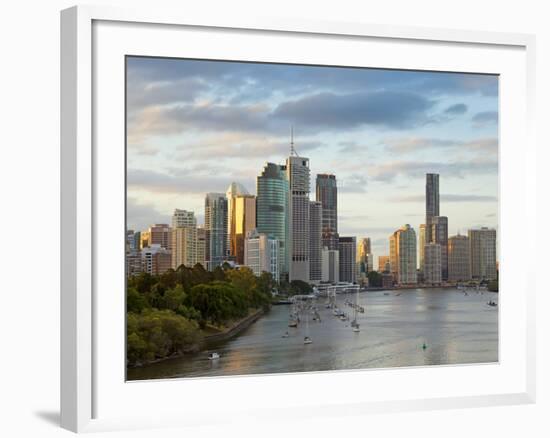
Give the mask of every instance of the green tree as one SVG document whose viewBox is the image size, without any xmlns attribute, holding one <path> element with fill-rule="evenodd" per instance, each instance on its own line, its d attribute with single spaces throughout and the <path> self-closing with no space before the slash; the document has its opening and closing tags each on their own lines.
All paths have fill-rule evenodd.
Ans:
<svg viewBox="0 0 550 438">
<path fill-rule="evenodd" d="M 139 293 L 136 287 L 128 287 L 127 290 L 126 303 L 127 307 L 127 311 L 130 312 L 140 313 L 144 308 L 149 307 L 149 303 L 143 294 Z"/>
<path fill-rule="evenodd" d="M 312 293 L 313 289 L 312 289 L 311 285 L 304 281 L 300 280 L 292 280 L 290 283 L 290 289 L 293 295 L 299 294 L 303 294 L 306 295 Z"/>
</svg>

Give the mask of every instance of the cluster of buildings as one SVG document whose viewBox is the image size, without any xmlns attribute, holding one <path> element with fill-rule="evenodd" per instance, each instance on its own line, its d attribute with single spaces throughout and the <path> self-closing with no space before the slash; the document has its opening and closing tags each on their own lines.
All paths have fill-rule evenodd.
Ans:
<svg viewBox="0 0 550 438">
<path fill-rule="evenodd" d="M 204 204 L 204 224 L 198 225 L 194 211 L 175 209 L 170 224 L 156 224 L 143 231 L 128 230 L 126 241 L 126 275 L 135 275 L 141 272 L 157 275 L 183 265 L 190 267 L 200 264 L 209 271 L 228 263 L 235 267 L 248 266 L 257 276 L 266 271 L 279 281 L 300 280 L 314 285 L 342 283 L 368 284 L 368 273 L 374 270 L 374 257 L 368 236 L 357 241 L 356 236 L 341 236 L 338 231 L 338 193 L 336 177 L 331 174 L 317 174 L 315 180 L 315 200 L 310 200 L 311 195 L 309 159 L 298 156 L 291 141 L 291 152 L 284 164 L 266 163 L 256 179 L 256 194 L 250 194 L 240 183 L 232 182 L 224 193 L 206 193 Z M 467 236 L 448 236 L 448 218 L 439 214 L 439 174 L 428 174 L 426 185 L 426 222 L 420 226 L 419 244 L 419 269 L 417 265 L 417 238 L 415 230 L 408 224 L 393 232 L 389 240 L 389 255 L 378 257 L 378 271 L 382 273 L 384 286 L 418 284 L 440 284 L 445 282 L 496 278 L 496 232 L 485 228 L 469 231 Z"/>
<path fill-rule="evenodd" d="M 448 217 L 440 215 L 439 190 L 439 174 L 426 174 L 426 210 L 425 223 L 419 226 L 418 249 L 416 231 L 408 224 L 395 231 L 389 238 L 389 256 L 379 257 L 379 269 L 383 274 L 385 284 L 396 283 L 400 285 L 423 284 L 436 285 L 459 282 L 491 280 L 497 279 L 496 230 L 483 227 L 479 229 L 470 229 L 467 236 L 458 234 L 448 237 Z M 419 258 L 417 269 L 417 253 Z"/>
</svg>

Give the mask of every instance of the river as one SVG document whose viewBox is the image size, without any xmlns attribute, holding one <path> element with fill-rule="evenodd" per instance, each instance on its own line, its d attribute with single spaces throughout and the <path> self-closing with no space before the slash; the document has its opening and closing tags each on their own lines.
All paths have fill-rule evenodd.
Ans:
<svg viewBox="0 0 550 438">
<path fill-rule="evenodd" d="M 498 362 L 498 308 L 487 305 L 490 300 L 498 303 L 498 293 L 470 291 L 467 296 L 459 290 L 442 288 L 364 292 L 358 294 L 358 303 L 366 308 L 365 313 L 359 313 L 360 333 L 353 332 L 349 322 L 340 321 L 324 306 L 325 298 L 319 298 L 316 303 L 322 322 L 302 322 L 298 328 L 288 328 L 289 305 L 273 306 L 270 311 L 236 337 L 198 353 L 128 370 L 127 380 L 139 380 L 161 378 L 190 377 L 332 370 Z M 355 301 L 355 294 L 337 295 L 338 307 L 351 314 L 353 310 L 345 305 L 344 301 Z M 208 353 L 216 351 L 221 355 L 218 360 L 208 360 Z M 307 345 L 303 342 L 307 334 L 314 343 Z M 289 338 L 281 337 L 288 330 Z"/>
</svg>

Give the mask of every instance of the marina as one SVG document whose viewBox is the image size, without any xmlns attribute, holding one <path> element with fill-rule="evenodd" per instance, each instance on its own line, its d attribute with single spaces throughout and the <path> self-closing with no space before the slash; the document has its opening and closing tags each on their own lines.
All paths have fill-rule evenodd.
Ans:
<svg viewBox="0 0 550 438">
<path fill-rule="evenodd" d="M 342 293 L 298 300 L 293 300 L 293 304 L 275 306 L 237 336 L 229 340 L 209 345 L 208 350 L 128 370 L 127 380 L 163 378 L 194 377 L 356 369 L 496 362 L 498 358 L 498 294 L 480 290 L 472 290 L 466 296 L 461 289 L 409 289 L 411 290 Z M 215 360 L 209 359 L 214 352 L 219 356 Z"/>
</svg>

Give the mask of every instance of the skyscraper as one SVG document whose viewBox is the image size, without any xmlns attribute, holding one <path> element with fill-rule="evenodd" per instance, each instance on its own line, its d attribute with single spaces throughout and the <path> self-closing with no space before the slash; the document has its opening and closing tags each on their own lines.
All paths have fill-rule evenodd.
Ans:
<svg viewBox="0 0 550 438">
<path fill-rule="evenodd" d="M 324 246 L 321 252 L 322 264 L 322 277 L 321 281 L 324 283 L 329 283 L 334 284 L 339 282 L 339 272 L 340 268 L 339 257 L 339 250 L 333 250 L 329 249 Z"/>
<path fill-rule="evenodd" d="M 193 267 L 197 262 L 197 235 L 196 220 L 194 212 L 185 210 L 175 209 L 172 218 L 171 243 L 171 267 L 176 270 L 179 266 L 184 265 L 187 267 Z"/>
<path fill-rule="evenodd" d="M 428 243 L 432 242 L 431 229 L 432 218 L 439 215 L 439 174 L 428 173 L 426 176 L 426 197 L 425 201 L 426 203 L 426 237 L 425 242 Z"/>
<path fill-rule="evenodd" d="M 172 249 L 171 265 L 174 270 L 177 270 L 181 265 L 185 265 L 187 267 L 193 267 L 197 262 L 197 230 L 196 226 L 184 226 L 173 228 L 171 237 L 172 239 L 171 245 Z"/>
<path fill-rule="evenodd" d="M 390 237 L 390 260 L 391 270 L 396 281 L 400 284 L 413 284 L 417 282 L 417 274 L 416 269 L 417 263 L 416 234 L 413 228 L 408 223 L 394 232 Z"/>
<path fill-rule="evenodd" d="M 171 248 L 171 229 L 169 225 L 165 224 L 155 224 L 150 227 L 148 231 L 149 239 L 149 246 L 156 245 L 157 243 L 161 247 L 170 250 Z"/>
<path fill-rule="evenodd" d="M 316 178 L 316 201 L 321 202 L 322 208 L 322 246 L 334 250 L 338 250 L 338 237 L 337 214 L 337 182 L 334 175 L 326 174 L 318 174 Z"/>
<path fill-rule="evenodd" d="M 206 261 L 208 270 L 212 270 L 216 267 L 221 266 L 228 254 L 227 247 L 227 199 L 224 193 L 208 193 L 205 198 L 205 223 L 204 227 L 206 231 Z"/>
<path fill-rule="evenodd" d="M 247 233 L 244 244 L 244 265 L 250 268 L 255 275 L 260 276 L 264 272 L 269 272 L 276 281 L 280 278 L 278 257 L 279 253 L 279 247 L 277 239 L 262 233 L 258 233 L 256 229 Z"/>
<path fill-rule="evenodd" d="M 142 262 L 142 271 L 154 275 L 161 275 L 171 268 L 171 252 L 159 244 L 152 244 L 141 252 Z"/>
<path fill-rule="evenodd" d="M 247 233 L 256 228 L 256 199 L 254 195 L 250 195 L 244 186 L 233 181 L 228 188 L 226 194 L 228 205 L 228 221 L 227 230 L 228 234 L 227 247 L 229 251 L 229 255 L 233 257 L 237 264 L 244 264 L 244 241 Z"/>
<path fill-rule="evenodd" d="M 203 226 L 201 226 L 196 228 L 197 233 L 196 242 L 196 263 L 200 263 L 205 270 L 207 268 L 206 259 L 206 231 Z"/>
<path fill-rule="evenodd" d="M 373 263 L 373 255 L 371 252 L 371 242 L 370 238 L 366 237 L 360 239 L 357 245 L 356 266 L 356 273 L 357 279 L 359 283 L 366 283 L 366 279 L 369 272 L 374 270 Z"/>
<path fill-rule="evenodd" d="M 442 280 L 444 281 L 448 279 L 448 254 L 447 256 L 448 248 L 448 218 L 445 216 L 435 216 L 431 218 L 430 233 L 431 239 L 428 243 L 438 243 L 441 247 L 441 258 Z"/>
<path fill-rule="evenodd" d="M 467 281 L 471 279 L 470 253 L 469 242 L 469 238 L 459 234 L 455 236 L 451 236 L 448 240 L 448 264 L 449 274 L 448 279 L 452 281 Z"/>
<path fill-rule="evenodd" d="M 471 274 L 474 279 L 483 280 L 493 280 L 497 278 L 496 261 L 496 230 L 483 227 L 480 229 L 474 229 L 468 230 L 468 234 L 470 253 Z"/>
<path fill-rule="evenodd" d="M 391 270 L 390 265 L 390 258 L 391 257 L 383 255 L 385 256 L 379 256 L 378 259 L 378 272 L 388 272 L 388 274 Z"/>
<path fill-rule="evenodd" d="M 279 242 L 279 272 L 281 279 L 288 279 L 289 253 L 289 220 L 288 216 L 289 208 L 289 183 L 287 179 L 284 167 L 273 163 L 266 163 L 262 173 L 257 178 L 256 228 L 258 232 L 273 236 Z"/>
<path fill-rule="evenodd" d="M 289 208 L 290 261 L 289 277 L 290 281 L 295 280 L 309 281 L 309 204 L 310 180 L 309 159 L 294 155 L 290 155 L 286 161 L 286 170 L 290 193 Z"/>
<path fill-rule="evenodd" d="M 441 245 L 437 243 L 429 243 L 425 245 L 424 254 L 424 268 L 423 273 L 424 283 L 431 284 L 440 284 L 442 281 L 442 271 L 441 264 L 442 256 Z"/>
<path fill-rule="evenodd" d="M 356 255 L 356 237 L 339 237 L 339 281 L 354 283 L 356 279 L 356 261 L 355 263 Z"/>
<path fill-rule="evenodd" d="M 310 250 L 309 257 L 310 266 L 309 270 L 310 274 L 310 282 L 315 283 L 319 283 L 322 278 L 322 206 L 320 202 L 310 201 L 309 205 L 310 207 L 309 218 L 310 222 L 309 233 L 309 246 Z"/>
<path fill-rule="evenodd" d="M 426 225 L 424 224 L 420 224 L 419 229 L 419 267 L 421 272 L 423 272 L 424 268 L 424 248 L 427 242 L 426 241 Z"/>
</svg>

